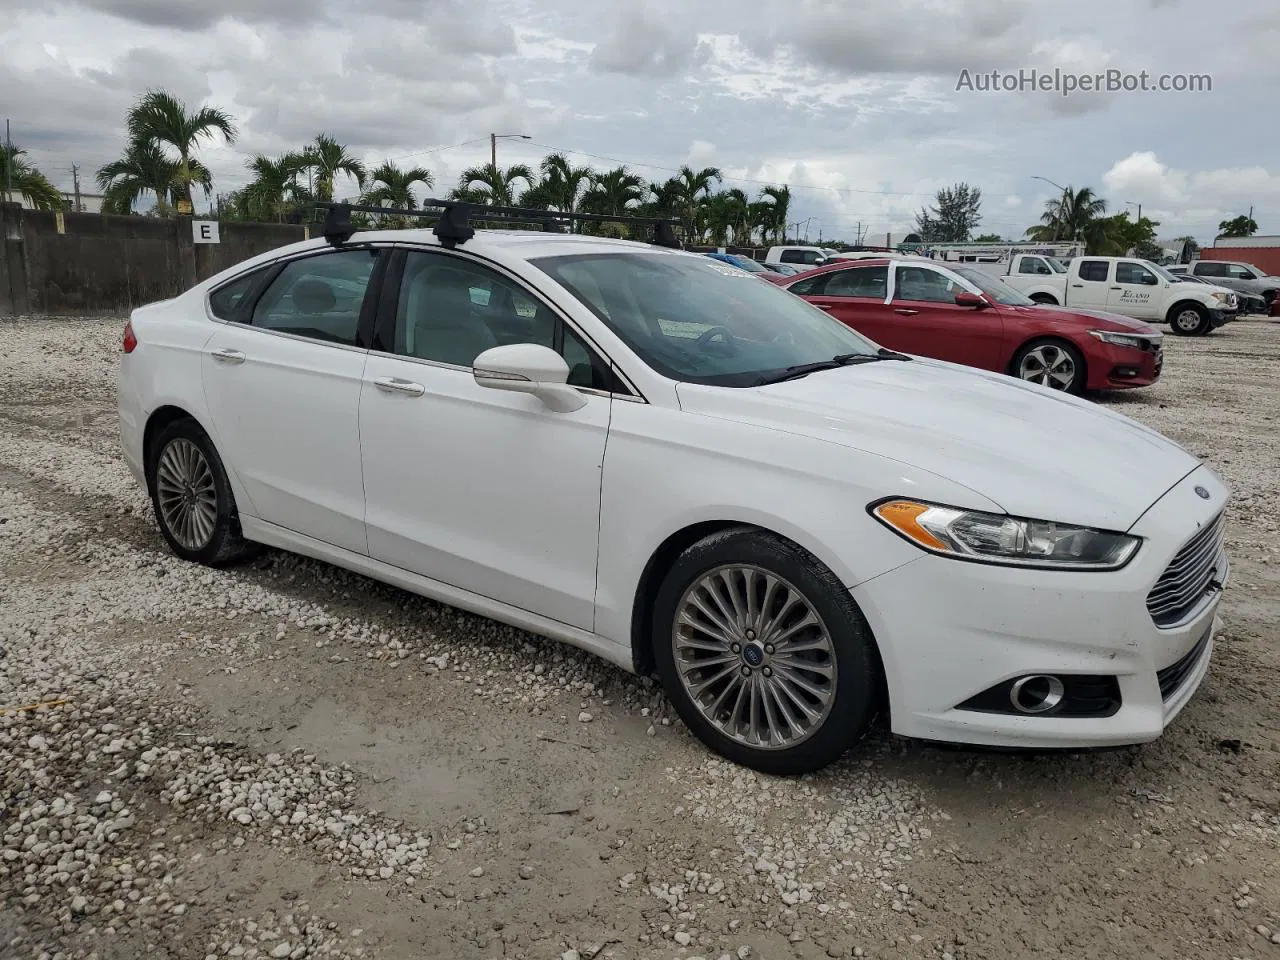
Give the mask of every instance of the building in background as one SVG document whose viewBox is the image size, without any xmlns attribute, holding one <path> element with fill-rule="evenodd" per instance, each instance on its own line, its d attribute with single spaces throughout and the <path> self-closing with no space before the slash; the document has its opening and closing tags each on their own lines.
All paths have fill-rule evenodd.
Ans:
<svg viewBox="0 0 1280 960">
<path fill-rule="evenodd" d="M 1280 275 L 1280 235 L 1260 236 L 1256 235 L 1248 237 L 1220 237 L 1215 240 L 1213 246 L 1200 249 L 1200 259 L 1207 259 L 1245 262 L 1251 264 L 1268 275 Z"/>
</svg>

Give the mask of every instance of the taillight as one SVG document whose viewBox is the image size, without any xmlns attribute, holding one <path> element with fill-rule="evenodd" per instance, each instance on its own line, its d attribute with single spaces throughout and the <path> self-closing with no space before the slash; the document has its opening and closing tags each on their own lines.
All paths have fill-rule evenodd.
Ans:
<svg viewBox="0 0 1280 960">
<path fill-rule="evenodd" d="M 127 322 L 123 332 L 122 345 L 123 352 L 126 354 L 132 353 L 138 344 L 138 341 L 132 329 L 131 321 Z"/>
</svg>

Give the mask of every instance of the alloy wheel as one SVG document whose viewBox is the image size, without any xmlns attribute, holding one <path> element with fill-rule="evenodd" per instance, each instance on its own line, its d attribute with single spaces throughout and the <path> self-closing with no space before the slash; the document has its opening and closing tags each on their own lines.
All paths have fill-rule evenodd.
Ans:
<svg viewBox="0 0 1280 960">
<path fill-rule="evenodd" d="M 725 736 L 753 749 L 780 750 L 804 742 L 821 728 L 834 704 L 838 667 L 831 635 L 812 603 L 792 583 L 755 565 L 720 566 L 701 576 L 686 590 L 677 605 L 672 637 L 675 666 L 682 686 L 703 717 Z"/>
<path fill-rule="evenodd" d="M 206 546 L 215 532 L 217 521 L 217 493 L 213 472 L 205 456 L 198 446 L 190 440 L 180 437 L 171 441 L 162 452 L 158 460 L 155 476 L 157 499 L 163 521 L 174 538 L 186 549 L 196 551 Z"/>
<path fill-rule="evenodd" d="M 1177 314 L 1174 321 L 1175 325 L 1181 330 L 1185 332 L 1195 332 L 1199 327 L 1202 321 L 1198 311 L 1191 309 L 1187 309 Z"/>
<path fill-rule="evenodd" d="M 1055 344 L 1041 344 L 1028 351 L 1019 364 L 1019 377 L 1026 381 L 1043 385 L 1053 389 L 1067 391 L 1073 386 L 1077 373 L 1076 363 L 1067 351 Z"/>
</svg>

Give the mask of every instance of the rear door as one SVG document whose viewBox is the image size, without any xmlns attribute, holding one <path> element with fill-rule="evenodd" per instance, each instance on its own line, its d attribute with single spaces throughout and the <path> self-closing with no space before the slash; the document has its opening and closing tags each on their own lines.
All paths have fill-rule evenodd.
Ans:
<svg viewBox="0 0 1280 960">
<path fill-rule="evenodd" d="M 1078 260 L 1068 278 L 1068 286 L 1066 306 L 1073 306 L 1104 310 L 1108 307 L 1111 278 L 1112 261 L 1101 259 L 1082 259 Z"/>
<path fill-rule="evenodd" d="M 878 340 L 884 345 L 904 352 L 997 371 L 1002 368 L 1004 329 L 998 308 L 989 306 L 982 310 L 955 304 L 955 293 L 968 289 L 932 266 L 913 263 L 897 263 L 894 269 L 894 281 L 887 322 L 890 328 L 885 338 Z"/>
<path fill-rule="evenodd" d="M 865 266 L 860 265 L 816 275 L 791 285 L 790 290 L 832 315 L 851 328 L 879 343 L 890 345 L 880 338 L 882 334 L 892 335 L 891 325 L 887 324 L 889 309 L 886 304 L 888 268 L 887 264 Z"/>
<path fill-rule="evenodd" d="M 220 322 L 203 350 L 202 382 L 218 449 L 229 469 L 236 473 L 251 503 L 240 505 L 245 513 L 296 533 L 358 553 L 367 553 L 358 418 L 360 395 L 383 252 L 369 247 L 326 251 L 289 260 L 260 278 L 252 294 L 236 297 L 220 290 L 212 292 L 210 308 Z"/>
<path fill-rule="evenodd" d="M 1136 319 L 1161 320 L 1160 308 L 1164 299 L 1163 288 L 1166 282 L 1140 262 L 1128 260 L 1117 260 L 1114 266 L 1114 280 L 1108 287 L 1107 309 Z"/>
</svg>

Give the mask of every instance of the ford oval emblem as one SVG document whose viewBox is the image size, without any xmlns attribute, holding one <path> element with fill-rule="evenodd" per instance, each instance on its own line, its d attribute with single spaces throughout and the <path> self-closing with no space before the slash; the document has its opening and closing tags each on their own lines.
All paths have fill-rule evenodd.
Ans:
<svg viewBox="0 0 1280 960">
<path fill-rule="evenodd" d="M 1200 497 L 1206 500 L 1210 498 L 1210 494 L 1208 490 L 1202 486 L 1197 485 L 1194 489 L 1195 493 Z"/>
</svg>

